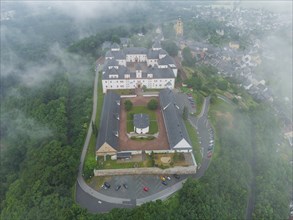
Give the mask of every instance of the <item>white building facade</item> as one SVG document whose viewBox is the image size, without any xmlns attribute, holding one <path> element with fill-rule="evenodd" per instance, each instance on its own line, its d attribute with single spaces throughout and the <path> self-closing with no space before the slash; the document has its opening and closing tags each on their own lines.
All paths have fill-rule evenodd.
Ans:
<svg viewBox="0 0 293 220">
<path fill-rule="evenodd" d="M 160 43 L 156 42 L 151 49 L 141 48 L 124 48 L 121 50 L 118 44 L 113 44 L 111 50 L 106 53 L 104 67 L 102 73 L 102 79 L 103 93 L 106 93 L 108 89 L 112 90 L 121 89 L 131 89 L 140 88 L 144 86 L 147 88 L 156 89 L 161 89 L 168 88 L 173 89 L 175 85 L 175 79 L 177 76 L 177 68 L 174 60 L 168 54 L 168 53 L 161 48 Z"/>
</svg>

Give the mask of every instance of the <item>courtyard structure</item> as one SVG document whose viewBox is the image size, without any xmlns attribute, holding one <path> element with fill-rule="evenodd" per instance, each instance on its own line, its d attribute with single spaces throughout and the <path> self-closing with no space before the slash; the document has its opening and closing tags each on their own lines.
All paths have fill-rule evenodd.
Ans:
<svg viewBox="0 0 293 220">
<path fill-rule="evenodd" d="M 134 121 L 134 129 L 137 134 L 145 134 L 149 132 L 149 116 L 147 114 L 143 114 L 141 113 L 139 114 L 134 114 L 133 123 Z"/>
</svg>

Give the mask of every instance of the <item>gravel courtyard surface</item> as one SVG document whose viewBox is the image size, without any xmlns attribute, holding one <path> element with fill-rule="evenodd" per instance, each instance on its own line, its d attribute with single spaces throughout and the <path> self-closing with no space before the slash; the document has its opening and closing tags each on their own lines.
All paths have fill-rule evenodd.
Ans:
<svg viewBox="0 0 293 220">
<path fill-rule="evenodd" d="M 127 127 L 126 123 L 127 119 L 127 114 L 125 110 L 124 109 L 124 101 L 127 99 L 122 99 L 121 102 L 120 122 L 119 137 L 119 141 L 120 151 L 135 150 L 165 150 L 169 149 L 169 145 L 168 141 L 165 127 L 162 114 L 159 106 L 157 110 L 156 111 L 156 118 L 158 125 L 158 129 L 159 133 L 158 137 L 153 140 L 147 140 L 143 141 L 139 140 L 132 140 L 128 138 L 127 133 Z M 149 101 L 154 98 L 157 99 L 157 97 L 145 97 L 139 96 L 137 97 L 129 99 L 133 102 L 133 106 L 146 106 Z"/>
</svg>

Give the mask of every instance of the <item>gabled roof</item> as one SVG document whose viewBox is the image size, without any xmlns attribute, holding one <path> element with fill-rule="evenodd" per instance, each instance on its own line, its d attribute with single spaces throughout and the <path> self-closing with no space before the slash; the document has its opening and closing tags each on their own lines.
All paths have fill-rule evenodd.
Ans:
<svg viewBox="0 0 293 220">
<path fill-rule="evenodd" d="M 160 56 L 161 55 L 168 55 L 168 54 L 165 50 L 161 49 L 159 51 Z"/>
<path fill-rule="evenodd" d="M 108 63 L 105 65 L 110 66 L 118 66 L 118 61 L 117 61 L 114 59 L 110 59 L 109 61 L 108 59 L 106 63 Z"/>
<path fill-rule="evenodd" d="M 174 64 L 175 66 L 175 63 L 173 59 L 168 55 L 167 55 L 163 58 L 158 60 L 158 65 L 165 65 Z"/>
<path fill-rule="evenodd" d="M 161 109 L 166 128 L 168 140 L 169 141 L 170 149 L 190 149 L 192 148 L 190 144 L 191 143 L 183 120 L 182 115 L 180 112 L 179 107 L 176 103 L 174 93 L 169 89 L 160 90 L 162 91 L 159 94 Z"/>
<path fill-rule="evenodd" d="M 125 44 L 129 44 L 130 40 L 129 38 L 120 38 L 120 41 L 122 45 Z"/>
<path fill-rule="evenodd" d="M 123 50 L 125 54 L 146 54 L 148 53 L 148 49 L 140 47 L 131 47 L 129 48 L 124 48 L 124 50 Z"/>
<path fill-rule="evenodd" d="M 153 74 L 153 78 L 175 78 L 174 73 L 170 67 L 164 68 L 159 68 L 156 66 L 148 68 L 148 73 Z"/>
<path fill-rule="evenodd" d="M 158 59 L 159 57 L 159 51 L 157 50 L 153 50 L 151 49 L 149 50 L 147 55 L 148 59 Z"/>
<path fill-rule="evenodd" d="M 119 71 L 118 73 L 117 69 L 113 68 L 111 68 L 108 73 L 110 74 L 108 75 L 119 75 Z"/>
<path fill-rule="evenodd" d="M 156 48 L 161 49 L 162 48 L 160 42 L 159 41 L 155 41 L 152 47 L 152 48 Z"/>
<path fill-rule="evenodd" d="M 101 119 L 99 128 L 99 132 L 96 143 L 96 151 L 105 143 L 109 144 L 110 146 L 116 150 L 118 150 L 119 146 L 118 147 L 119 140 L 118 142 L 119 122 L 119 117 L 116 116 L 120 114 L 120 96 L 112 92 L 108 92 L 104 97 L 103 109 L 102 110 Z"/>
<path fill-rule="evenodd" d="M 111 47 L 111 49 L 120 49 L 120 47 L 117 43 L 113 43 Z"/>
<path fill-rule="evenodd" d="M 134 121 L 133 119 L 134 123 L 134 127 L 137 128 L 141 129 L 146 128 L 149 126 L 149 115 L 145 114 L 134 114 L 134 119 L 133 117 Z"/>
<path fill-rule="evenodd" d="M 102 44 L 102 48 L 103 50 L 111 48 L 111 42 L 110 41 L 106 41 Z"/>
<path fill-rule="evenodd" d="M 142 68 L 140 64 L 136 64 L 136 70 L 142 70 Z"/>
<path fill-rule="evenodd" d="M 105 55 L 106 59 L 108 57 L 114 57 L 114 56 L 111 51 L 112 50 L 108 50 Z"/>
<path fill-rule="evenodd" d="M 125 59 L 126 57 L 123 51 L 119 50 L 120 51 L 111 51 L 113 56 L 114 56 L 114 58 L 118 60 Z"/>
</svg>

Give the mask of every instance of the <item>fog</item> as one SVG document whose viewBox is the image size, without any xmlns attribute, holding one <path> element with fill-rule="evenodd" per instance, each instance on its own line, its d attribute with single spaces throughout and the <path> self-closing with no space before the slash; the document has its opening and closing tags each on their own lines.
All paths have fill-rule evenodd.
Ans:
<svg viewBox="0 0 293 220">
<path fill-rule="evenodd" d="M 83 141 L 84 137 L 82 131 L 86 131 L 91 109 L 86 104 L 92 105 L 91 97 L 94 75 L 95 60 L 99 57 L 93 57 L 90 53 L 82 55 L 82 52 L 71 53 L 69 49 L 71 45 L 85 38 L 115 27 L 136 27 L 134 35 L 143 25 L 152 24 L 155 29 L 158 25 L 167 24 L 170 32 L 173 32 L 173 25 L 178 16 L 182 16 L 183 22 L 191 21 L 196 15 L 193 11 L 197 5 L 208 5 L 215 2 L 220 5 L 224 5 L 227 10 L 232 10 L 233 2 L 227 1 L 79 1 L 1 1 L 1 23 L 0 101 L 6 105 L 0 105 L 0 138 L 14 139 L 20 142 L 22 137 L 28 137 L 37 141 L 45 140 L 58 135 L 56 131 L 64 129 L 66 134 L 64 139 L 78 139 Z M 219 124 L 216 130 L 221 146 L 218 161 L 227 152 L 227 161 L 243 166 L 237 161 L 237 157 L 247 159 L 245 166 L 251 162 L 251 170 L 256 169 L 251 159 L 258 147 L 260 156 L 264 156 L 263 152 L 275 156 L 277 144 L 286 141 L 283 137 L 284 130 L 280 131 L 279 124 L 274 123 L 276 117 L 269 115 L 271 108 L 265 109 L 269 105 L 281 107 L 281 111 L 292 120 L 292 1 L 272 1 L 237 1 L 235 5 L 244 8 L 258 8 L 278 13 L 276 17 L 275 29 L 264 34 L 256 33 L 253 38 L 259 40 L 261 47 L 256 54 L 261 56 L 262 62 L 256 69 L 255 73 L 260 81 L 264 79 L 274 96 L 274 104 L 267 102 L 268 105 L 259 105 L 247 98 L 248 95 L 239 89 L 231 97 L 243 96 L 238 99 L 248 101 L 242 109 L 242 103 L 233 105 L 233 111 L 225 113 L 226 109 L 220 114 L 215 113 L 217 120 L 221 114 L 224 118 L 212 123 Z M 64 84 L 60 84 L 60 89 L 67 97 L 61 100 L 60 95 L 47 94 L 42 97 L 37 97 L 39 91 L 45 91 L 58 74 L 65 74 Z M 26 102 L 26 95 L 33 100 L 35 93 L 38 100 L 33 106 L 42 106 L 34 112 Z M 254 49 L 251 45 L 240 53 L 239 57 L 247 54 Z M 264 117 L 260 113 L 252 115 L 255 107 L 265 107 L 260 110 Z M 234 130 L 225 133 L 225 127 L 230 123 Z M 225 45 L 218 51 L 234 52 Z M 224 173 L 226 177 L 233 179 L 231 175 L 228 168 Z M 2 13 L 13 10 L 13 14 L 6 17 Z M 263 125 L 261 132 L 254 132 L 258 125 Z M 58 124 L 58 128 L 48 125 L 47 121 Z M 213 13 L 206 13 L 205 18 L 209 20 Z M 261 165 L 269 158 L 264 158 L 256 165 Z M 239 36 L 241 27 L 234 26 Z M 0 143 L 0 150 L 4 149 L 6 143 Z M 200 95 L 196 94 L 197 99 L 203 98 L 202 91 Z M 51 116 L 42 121 L 43 114 Z M 232 142 L 230 150 L 225 143 Z M 254 133 L 258 133 L 260 140 L 256 139 Z M 239 176 L 249 178 L 244 174 L 239 172 Z M 48 93 L 54 93 L 53 89 L 48 88 Z M 96 54 L 102 54 L 99 47 Z M 24 107 L 17 104 L 21 100 Z M 249 16 L 241 19 L 250 20 Z M 33 118 L 27 111 L 32 111 Z M 293 157 L 286 152 L 286 157 Z M 268 161 L 268 165 L 276 166 Z M 46 105 L 52 101 L 53 105 Z M 66 118 L 65 123 L 60 120 Z M 260 142 L 254 144 L 255 139 Z M 269 133 L 262 134 L 264 130 Z M 221 93 L 226 95 L 226 90 Z M 234 99 L 228 103 L 234 103 Z M 204 44 L 209 41 L 203 40 Z M 85 92 L 80 95 L 79 91 Z M 75 97 L 74 101 L 69 99 Z"/>
</svg>

